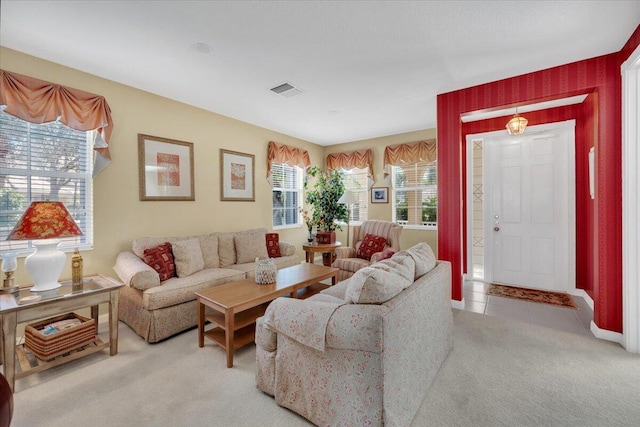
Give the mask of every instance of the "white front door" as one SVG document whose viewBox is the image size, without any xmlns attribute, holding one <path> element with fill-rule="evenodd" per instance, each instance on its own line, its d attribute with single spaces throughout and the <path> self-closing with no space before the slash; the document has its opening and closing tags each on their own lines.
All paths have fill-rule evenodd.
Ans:
<svg viewBox="0 0 640 427">
<path fill-rule="evenodd" d="M 574 121 L 550 125 L 530 126 L 524 134 L 516 136 L 505 134 L 492 136 L 485 139 L 486 166 L 484 170 L 485 193 L 485 235 L 487 239 L 485 258 L 491 265 L 488 277 L 492 282 L 523 287 L 565 292 L 575 287 L 575 248 L 569 246 L 575 236 L 574 147 Z"/>
</svg>

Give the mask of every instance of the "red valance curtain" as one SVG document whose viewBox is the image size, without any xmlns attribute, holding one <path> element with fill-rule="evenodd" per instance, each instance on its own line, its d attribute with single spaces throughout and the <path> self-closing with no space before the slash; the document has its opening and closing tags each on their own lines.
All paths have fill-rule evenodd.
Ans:
<svg viewBox="0 0 640 427">
<path fill-rule="evenodd" d="M 56 121 L 76 130 L 85 131 L 97 130 L 98 134 L 94 143 L 94 149 L 97 154 L 94 169 L 94 176 L 107 166 L 111 161 L 108 144 L 113 128 L 110 108 L 105 98 L 101 96 L 0 69 L 0 105 L 6 106 L 5 112 L 28 122 L 39 124 Z"/>
<path fill-rule="evenodd" d="M 276 143 L 275 141 L 270 141 L 268 145 L 267 164 L 267 179 L 271 186 L 272 185 L 271 172 L 271 166 L 273 162 L 285 164 L 289 166 L 298 166 L 304 169 L 309 168 L 311 164 L 309 155 L 307 150 Z"/>
<path fill-rule="evenodd" d="M 355 168 L 364 169 L 368 169 L 369 186 L 373 185 L 373 153 L 371 149 L 329 154 L 326 159 L 327 165 L 327 169 L 332 170 L 341 170 L 339 169 L 349 170 Z"/>
<path fill-rule="evenodd" d="M 436 161 L 437 157 L 437 147 L 435 138 L 430 140 L 425 140 L 412 143 L 399 144 L 386 147 L 384 155 L 384 178 L 389 184 L 391 171 L 391 166 L 400 166 L 406 164 L 414 164 L 421 161 L 426 162 Z"/>
</svg>

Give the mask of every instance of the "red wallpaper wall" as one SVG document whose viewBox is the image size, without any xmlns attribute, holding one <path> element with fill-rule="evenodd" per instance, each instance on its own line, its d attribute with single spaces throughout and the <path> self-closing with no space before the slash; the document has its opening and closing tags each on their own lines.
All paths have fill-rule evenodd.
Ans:
<svg viewBox="0 0 640 427">
<path fill-rule="evenodd" d="M 640 26 L 638 26 L 624 48 L 619 52 L 439 95 L 437 99 L 438 117 L 437 133 L 438 141 L 439 210 L 438 243 L 438 257 L 452 262 L 453 281 L 452 286 L 452 299 L 462 300 L 462 278 L 464 257 L 463 224 L 464 147 L 460 114 L 508 106 L 514 106 L 586 93 L 594 94 L 577 118 L 585 130 L 593 126 L 597 131 L 592 138 L 596 149 L 596 198 L 592 215 L 578 211 L 577 231 L 588 238 L 593 232 L 593 246 L 580 251 L 580 280 L 587 280 L 583 285 L 595 300 L 594 321 L 600 328 L 618 332 L 622 330 L 621 178 L 621 88 L 620 65 L 638 45 L 640 38 Z M 585 265 L 594 266 L 590 273 Z"/>
</svg>

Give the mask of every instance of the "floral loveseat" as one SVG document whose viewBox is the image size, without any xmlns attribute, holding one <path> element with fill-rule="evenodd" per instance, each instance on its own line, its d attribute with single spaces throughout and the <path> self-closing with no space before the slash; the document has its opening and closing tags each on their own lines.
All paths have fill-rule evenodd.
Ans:
<svg viewBox="0 0 640 427">
<path fill-rule="evenodd" d="M 256 382 L 259 389 L 275 397 L 276 404 L 289 408 L 319 426 L 355 425 L 383 425 L 406 426 L 410 425 L 439 369 L 453 345 L 453 318 L 451 308 L 451 267 L 449 262 L 436 260 L 428 245 L 421 243 L 408 250 L 398 252 L 390 258 L 359 270 L 350 278 L 305 300 L 278 298 L 271 303 L 264 316 L 258 319 L 256 331 Z"/>
<path fill-rule="evenodd" d="M 195 292 L 219 285 L 254 276 L 255 258 L 269 258 L 266 242 L 266 229 L 262 228 L 239 232 L 218 233 L 189 237 L 143 237 L 133 241 L 132 250 L 118 253 L 114 270 L 126 286 L 121 288 L 119 302 L 119 320 L 123 321 L 148 342 L 156 342 L 197 325 L 197 309 Z M 158 247 L 166 242 L 171 243 L 174 257 L 177 276 L 161 281 L 160 274 L 153 268 L 143 261 L 145 250 Z M 300 263 L 301 259 L 295 252 L 295 246 L 285 242 L 278 242 L 280 257 L 273 258 L 278 268 L 289 267 Z"/>
</svg>

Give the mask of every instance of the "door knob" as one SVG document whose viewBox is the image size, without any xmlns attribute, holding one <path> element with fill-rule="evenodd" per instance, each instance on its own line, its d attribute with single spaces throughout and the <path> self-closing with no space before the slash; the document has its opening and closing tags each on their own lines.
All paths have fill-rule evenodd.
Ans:
<svg viewBox="0 0 640 427">
<path fill-rule="evenodd" d="M 497 232 L 501 229 L 497 226 L 496 226 L 492 229 L 496 232 Z"/>
</svg>

